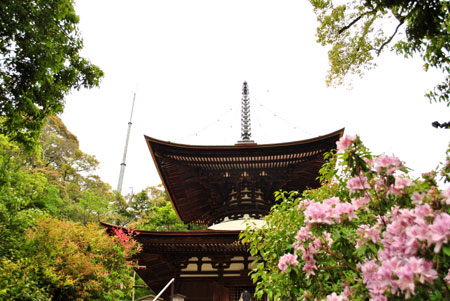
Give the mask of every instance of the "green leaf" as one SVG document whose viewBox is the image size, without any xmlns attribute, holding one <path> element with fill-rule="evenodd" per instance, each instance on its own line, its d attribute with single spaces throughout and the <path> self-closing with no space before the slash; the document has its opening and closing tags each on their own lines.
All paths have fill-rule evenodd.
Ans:
<svg viewBox="0 0 450 301">
<path fill-rule="evenodd" d="M 450 257 L 450 245 L 444 245 L 443 248 L 443 252 L 446 256 Z"/>
<path fill-rule="evenodd" d="M 368 244 L 368 245 L 371 250 L 373 253 L 377 253 L 378 251 L 376 245 L 375 245 L 371 243 Z"/>
<path fill-rule="evenodd" d="M 363 254 L 364 255 L 367 248 L 367 244 L 365 244 L 361 245 L 358 249 L 357 248 L 355 252 L 356 256 L 359 256 L 357 257 L 362 258 Z"/>
</svg>

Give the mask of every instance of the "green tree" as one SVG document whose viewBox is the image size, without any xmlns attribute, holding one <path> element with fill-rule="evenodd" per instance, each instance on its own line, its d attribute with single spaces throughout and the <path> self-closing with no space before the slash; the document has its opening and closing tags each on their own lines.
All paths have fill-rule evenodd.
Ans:
<svg viewBox="0 0 450 301">
<path fill-rule="evenodd" d="M 188 229 L 188 225 L 184 224 L 177 215 L 166 193 L 161 184 L 154 187 L 148 187 L 135 195 L 131 196 L 131 199 L 128 204 L 128 211 L 133 216 L 130 222 L 136 229 L 140 229 L 162 231 L 184 231 Z"/>
<path fill-rule="evenodd" d="M 125 227 L 133 221 L 134 221 L 134 216 L 133 212 L 129 210 L 128 204 L 124 196 L 121 195 L 119 191 L 114 191 L 114 197 L 109 206 L 110 210 L 108 214 L 103 221 L 116 225 Z"/>
<path fill-rule="evenodd" d="M 33 225 L 36 219 L 44 215 L 68 219 L 85 223 L 102 220 L 113 213 L 110 205 L 117 197 L 109 185 L 101 181 L 99 177 L 93 174 L 98 164 L 97 160 L 93 157 L 85 154 L 78 148 L 78 142 L 75 136 L 70 133 L 59 118 L 52 116 L 44 128 L 40 142 L 34 153 L 27 153 L 22 146 L 10 141 L 4 135 L 0 135 L 0 256 L 8 256 L 12 252 L 20 250 L 24 232 L 28 227 Z"/>
<path fill-rule="evenodd" d="M 164 206 L 160 207 L 156 207 L 156 206 L 152 208 L 149 215 L 147 219 L 143 221 L 144 228 L 159 231 L 186 231 L 188 228 L 188 226 L 182 222 L 175 212 L 171 203 L 167 202 Z"/>
<path fill-rule="evenodd" d="M 4 257 L 0 259 L 0 298 L 11 300 L 118 300 L 129 299 L 132 287 L 132 264 L 129 259 L 141 249 L 139 245 L 123 233 L 117 236 L 107 236 L 104 229 L 100 229 L 98 224 L 83 225 L 69 221 L 61 221 L 51 218 L 38 219 L 36 224 L 27 232 L 25 243 L 21 251 L 21 256 L 15 257 L 11 259 Z"/>
<path fill-rule="evenodd" d="M 108 206 L 116 199 L 116 195 L 112 190 L 109 184 L 103 182 L 99 176 L 94 174 L 99 164 L 95 157 L 82 152 L 79 148 L 79 143 L 77 137 L 70 132 L 59 117 L 55 116 L 50 116 L 42 131 L 39 142 L 41 157 L 33 163 L 34 170 L 43 173 L 50 183 L 58 187 L 60 192 L 61 198 L 65 199 L 65 206 L 61 208 L 60 215 L 84 223 L 105 218 L 106 215 L 111 213 Z"/>
<path fill-rule="evenodd" d="M 45 176 L 42 173 L 33 171 L 28 164 L 29 156 L 18 146 L 15 143 L 9 142 L 5 136 L 0 135 L 0 256 L 9 256 L 20 250 L 23 242 L 23 234 L 28 227 L 33 225 L 36 219 L 47 213 L 57 215 L 64 203 L 60 196 L 58 189 L 55 185 L 49 183 Z"/>
<path fill-rule="evenodd" d="M 0 108 L 1 124 L 0 132 L 30 148 L 35 145 L 47 117 L 63 111 L 64 103 L 64 98 L 73 88 L 78 89 L 82 87 L 90 88 L 98 85 L 103 73 L 99 68 L 80 55 L 83 44 L 77 25 L 79 19 L 75 12 L 72 0 L 2 0 L 0 4 Z"/>
<path fill-rule="evenodd" d="M 320 24 L 317 30 L 318 42 L 325 46 L 330 44 L 331 48 L 328 53 L 331 67 L 327 77 L 327 84 L 332 86 L 341 85 L 348 74 L 362 75 L 364 69 L 370 69 L 375 66 L 374 59 L 390 46 L 392 50 L 407 57 L 417 54 L 421 56 L 424 62 L 424 69 L 427 70 L 431 67 L 440 69 L 445 75 L 445 79 L 432 90 L 426 94 L 431 100 L 445 102 L 450 106 L 450 3 L 445 0 L 379 0 L 339 1 L 338 5 L 331 0 L 310 0 Z"/>
</svg>

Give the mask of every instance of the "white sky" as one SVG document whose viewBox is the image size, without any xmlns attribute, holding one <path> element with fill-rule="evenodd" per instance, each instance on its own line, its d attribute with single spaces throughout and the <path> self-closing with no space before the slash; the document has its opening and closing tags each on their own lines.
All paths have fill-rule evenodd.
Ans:
<svg viewBox="0 0 450 301">
<path fill-rule="evenodd" d="M 443 122 L 449 119 L 448 108 L 443 104 L 431 104 L 423 95 L 441 79 L 438 72 L 423 72 L 420 59 L 410 61 L 386 52 L 379 61 L 377 69 L 368 71 L 362 80 L 355 79 L 352 91 L 345 88 L 334 89 L 325 87 L 325 77 L 328 66 L 326 49 L 316 43 L 315 32 L 317 23 L 309 1 L 230 0 L 226 1 L 203 0 L 128 0 L 76 0 L 76 10 L 80 17 L 80 27 L 84 41 L 83 54 L 106 73 L 99 89 L 75 91 L 67 98 L 63 121 L 78 138 L 82 151 L 96 156 L 100 163 L 99 175 L 115 189 L 117 185 L 133 95 L 137 93 L 122 193 L 136 192 L 148 186 L 160 184 L 160 180 L 144 139 L 144 134 L 158 139 L 187 144 L 216 145 L 228 145 L 236 143 L 240 138 L 240 107 L 242 83 L 247 80 L 250 91 L 253 140 L 260 144 L 301 140 L 326 134 L 345 127 L 345 134 L 359 134 L 365 143 L 376 153 L 396 154 L 417 174 L 428 171 L 444 160 L 444 153 L 450 137 L 450 131 L 432 128 L 431 122 L 437 120 Z"/>
</svg>

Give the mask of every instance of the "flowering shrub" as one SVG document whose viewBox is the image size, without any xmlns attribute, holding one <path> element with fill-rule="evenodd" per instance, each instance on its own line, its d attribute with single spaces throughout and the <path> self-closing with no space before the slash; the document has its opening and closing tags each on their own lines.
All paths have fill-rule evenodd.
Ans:
<svg viewBox="0 0 450 301">
<path fill-rule="evenodd" d="M 128 263 L 132 265 L 135 264 L 130 260 L 131 256 L 137 253 L 142 250 L 142 246 L 135 240 L 131 238 L 139 233 L 133 228 L 128 228 L 126 232 L 121 228 L 113 228 L 113 231 L 115 235 L 113 238 L 119 242 L 123 249 L 124 254 L 127 259 L 129 259 Z"/>
<path fill-rule="evenodd" d="M 43 218 L 37 220 L 36 224 L 26 232 L 26 240 L 20 257 L 12 258 L 0 257 L 0 300 L 123 300 L 130 299 L 133 282 L 132 274 L 133 268 L 130 264 L 130 258 L 140 250 L 140 245 L 123 232 L 121 238 L 108 236 L 97 224 L 82 225 L 71 221 L 62 221 L 52 218 Z"/>
<path fill-rule="evenodd" d="M 440 188 L 437 183 L 439 174 L 435 171 L 425 174 L 421 178 L 413 179 L 408 175 L 409 171 L 397 157 L 384 154 L 373 156 L 360 141 L 359 137 L 345 136 L 337 144 L 337 153 L 326 155 L 327 162 L 321 170 L 322 185 L 319 189 L 303 191 L 302 195 L 296 192 L 276 192 L 276 199 L 281 202 L 273 208 L 266 220 L 267 224 L 261 229 L 248 228 L 241 235 L 241 240 L 250 244 L 250 254 L 257 257 L 257 266 L 250 276 L 257 285 L 256 294 L 260 298 L 265 292 L 271 300 L 389 300 L 393 299 L 432 300 L 450 299 L 450 188 Z M 449 180 L 450 162 L 448 159 L 440 174 L 445 180 Z"/>
</svg>

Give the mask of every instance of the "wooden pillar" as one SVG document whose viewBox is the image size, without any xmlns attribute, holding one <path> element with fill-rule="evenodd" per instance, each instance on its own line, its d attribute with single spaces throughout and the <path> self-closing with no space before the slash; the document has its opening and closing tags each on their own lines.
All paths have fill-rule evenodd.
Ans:
<svg viewBox="0 0 450 301">
<path fill-rule="evenodd" d="M 229 290 L 220 282 L 214 282 L 213 289 L 213 301 L 229 301 Z"/>
</svg>

